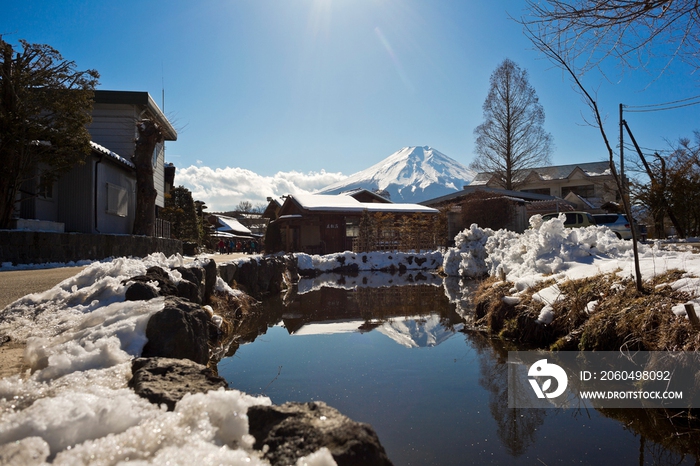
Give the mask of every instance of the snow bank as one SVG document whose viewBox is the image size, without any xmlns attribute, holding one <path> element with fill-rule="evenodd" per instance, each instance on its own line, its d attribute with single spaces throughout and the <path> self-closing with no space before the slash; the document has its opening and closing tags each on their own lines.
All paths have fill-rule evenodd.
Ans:
<svg viewBox="0 0 700 466">
<path fill-rule="evenodd" d="M 530 228 L 521 234 L 505 230 L 495 231 L 473 225 L 456 236 L 456 247 L 449 249 L 445 255 L 444 270 L 448 276 L 466 279 L 487 275 L 501 277 L 514 284 L 512 300 L 521 292 L 544 280 L 555 279 L 555 284 L 538 292 L 534 299 L 540 299 L 543 305 L 538 321 L 545 324 L 551 322 L 554 316 L 552 304 L 563 297 L 557 284 L 567 280 L 584 278 L 604 273 L 617 273 L 625 278 L 634 276 L 633 242 L 618 239 L 610 229 L 600 226 L 571 229 L 564 227 L 564 214 L 544 222 L 539 214 L 530 218 Z M 640 270 L 644 281 L 673 269 L 679 269 L 687 272 L 683 278 L 667 285 L 675 289 L 685 291 L 696 297 L 700 296 L 700 256 L 684 250 L 660 250 L 656 244 L 647 245 L 639 243 Z M 448 291 L 452 301 L 458 301 L 457 292 Z M 680 315 L 685 315 L 678 306 L 673 311 Z M 700 297 L 690 302 L 700 304 Z M 466 282 L 460 281 L 462 288 Z"/>
<path fill-rule="evenodd" d="M 449 250 L 446 255 L 444 269 L 448 275 L 470 278 L 486 275 L 507 277 L 509 281 L 517 282 L 523 280 L 531 284 L 545 276 L 549 276 L 588 264 L 593 264 L 593 260 L 631 258 L 632 242 L 619 240 L 610 229 L 599 226 L 573 229 L 565 228 L 563 224 L 564 218 L 563 214 L 559 217 L 544 222 L 539 214 L 530 219 L 531 228 L 520 234 L 506 230 L 494 231 L 488 228 L 482 229 L 475 224 L 455 237 L 456 247 Z"/>
<path fill-rule="evenodd" d="M 131 359 L 140 355 L 146 341 L 145 330 L 149 317 L 163 307 L 163 297 L 147 301 L 124 301 L 128 278 L 145 273 L 149 266 L 159 266 L 168 271 L 176 283 L 182 276 L 170 268 L 184 265 L 183 257 L 154 254 L 142 260 L 122 258 L 90 265 L 77 275 L 45 292 L 26 296 L 0 312 L 0 334 L 8 335 L 14 340 L 27 342 L 25 359 L 33 372 L 0 380 L 0 458 L 13 455 L 18 464 L 40 464 L 47 460 L 57 464 L 183 464 L 207 464 L 256 465 L 269 464 L 252 449 L 254 441 L 248 432 L 247 410 L 250 405 L 271 405 L 268 397 L 253 397 L 235 390 L 210 392 L 206 394 L 186 395 L 171 413 L 136 395 L 127 385 L 131 375 Z M 319 466 L 336 464 L 328 451 L 321 450 L 300 461 Z M 217 286 L 225 290 L 231 290 L 221 281 Z"/>
</svg>

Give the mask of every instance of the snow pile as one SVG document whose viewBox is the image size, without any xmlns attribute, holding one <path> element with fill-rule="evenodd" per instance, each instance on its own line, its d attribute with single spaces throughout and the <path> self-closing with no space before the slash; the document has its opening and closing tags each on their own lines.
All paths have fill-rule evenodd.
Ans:
<svg viewBox="0 0 700 466">
<path fill-rule="evenodd" d="M 458 234 L 455 238 L 456 247 L 448 249 L 445 255 L 443 265 L 444 272 L 449 276 L 458 277 L 473 278 L 481 276 L 488 272 L 488 268 L 486 264 L 486 259 L 488 255 L 486 248 L 486 244 L 489 238 L 494 235 L 494 231 L 487 228 L 483 229 L 472 223 L 471 227 Z"/>
<path fill-rule="evenodd" d="M 509 300 L 516 302 L 519 293 L 546 279 L 554 279 L 555 283 L 532 296 L 543 305 L 537 321 L 547 325 L 554 317 L 553 304 L 564 297 L 559 290 L 558 283 L 568 280 L 588 277 L 606 273 L 617 273 L 623 277 L 634 277 L 633 245 L 631 241 L 620 240 L 607 228 L 600 226 L 570 229 L 564 227 L 564 214 L 544 222 L 539 214 L 530 219 L 531 228 L 520 234 L 505 230 L 494 231 L 473 225 L 455 237 L 456 246 L 446 252 L 443 269 L 448 276 L 464 279 L 488 275 L 502 278 L 514 284 Z M 698 297 L 691 301 L 700 310 L 700 256 L 684 250 L 662 250 L 653 245 L 638 244 L 641 274 L 644 281 L 673 269 L 679 269 L 687 272 L 682 279 L 666 285 Z M 456 291 L 445 289 L 451 301 L 459 303 L 463 300 Z M 685 315 L 684 305 L 680 304 L 672 310 L 678 315 Z M 586 308 L 589 312 L 596 306 L 595 302 Z M 464 287 L 466 282 L 460 280 L 460 286 Z"/>
<path fill-rule="evenodd" d="M 122 258 L 90 265 L 77 275 L 44 292 L 26 296 L 0 312 L 0 333 L 20 342 L 26 341 L 25 359 L 33 372 L 0 379 L 0 458 L 11 459 L 17 464 L 40 464 L 47 460 L 57 464 L 207 464 L 256 465 L 269 464 L 252 449 L 254 439 L 248 433 L 247 409 L 250 405 L 271 405 L 268 397 L 253 397 L 235 390 L 222 390 L 185 396 L 171 413 L 136 395 L 127 385 L 131 375 L 131 359 L 140 355 L 146 341 L 145 330 L 149 316 L 163 308 L 164 298 L 147 301 L 124 301 L 128 278 L 145 273 L 149 266 L 159 266 L 168 272 L 175 283 L 182 279 L 180 273 L 170 268 L 184 265 L 183 257 L 154 254 L 142 260 Z M 336 464 L 328 451 L 323 449 L 298 462 L 319 465 Z M 230 289 L 221 281 L 217 286 Z"/>
<path fill-rule="evenodd" d="M 544 222 L 539 214 L 530 219 L 531 228 L 520 234 L 507 230 L 494 231 L 487 228 L 483 229 L 474 224 L 468 229 L 457 235 L 455 239 L 456 247 L 449 250 L 445 257 L 444 270 L 448 275 L 470 278 L 486 275 L 506 277 L 508 280 L 516 282 L 524 280 L 531 285 L 533 280 L 563 272 L 583 264 L 593 264 L 594 260 L 607 259 L 631 259 L 632 245 L 630 241 L 619 240 L 610 229 L 599 226 L 571 229 L 563 227 L 564 215 Z"/>
<path fill-rule="evenodd" d="M 442 253 L 438 251 L 433 251 L 417 253 L 390 252 L 358 253 L 346 252 L 321 256 L 301 253 L 294 254 L 300 271 L 332 272 L 342 268 L 356 267 L 358 271 L 383 271 L 404 269 L 409 270 L 435 270 L 442 264 L 443 258 Z"/>
</svg>

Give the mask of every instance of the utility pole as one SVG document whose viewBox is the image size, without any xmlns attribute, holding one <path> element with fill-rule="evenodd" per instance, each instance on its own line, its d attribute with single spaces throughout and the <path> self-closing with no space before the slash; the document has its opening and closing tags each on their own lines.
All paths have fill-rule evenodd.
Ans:
<svg viewBox="0 0 700 466">
<path fill-rule="evenodd" d="M 619 135 L 620 157 L 620 171 L 619 171 L 622 187 L 623 192 L 620 193 L 623 200 L 627 194 L 626 181 L 625 183 L 624 160 L 624 133 L 623 128 L 624 124 L 623 113 L 623 108 L 624 106 L 621 102 L 619 105 Z"/>
</svg>

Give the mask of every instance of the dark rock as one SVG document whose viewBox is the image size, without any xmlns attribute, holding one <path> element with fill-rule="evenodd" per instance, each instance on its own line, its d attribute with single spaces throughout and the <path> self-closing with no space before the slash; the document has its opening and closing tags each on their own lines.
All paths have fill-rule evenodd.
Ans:
<svg viewBox="0 0 700 466">
<path fill-rule="evenodd" d="M 160 357 L 186 359 L 205 365 L 209 362 L 209 326 L 211 319 L 209 313 L 199 305 L 176 297 L 167 297 L 163 310 L 156 313 L 149 319 L 146 330 L 148 341 L 142 351 L 142 357 Z"/>
<path fill-rule="evenodd" d="M 178 296 L 182 297 L 196 303 L 200 304 L 204 302 L 205 287 L 204 284 L 204 270 L 196 266 L 191 267 L 178 267 L 176 270 L 181 273 L 182 279 L 177 286 L 178 292 Z"/>
<path fill-rule="evenodd" d="M 182 279 L 177 285 L 177 296 L 183 298 L 197 304 L 202 304 L 202 291 L 198 285 L 188 280 Z"/>
<path fill-rule="evenodd" d="M 212 294 L 213 294 L 218 274 L 217 271 L 217 265 L 214 260 L 210 259 L 203 267 L 204 273 L 204 287 L 203 302 L 208 303 Z"/>
<path fill-rule="evenodd" d="M 229 285 L 233 283 L 236 278 L 237 272 L 237 265 L 233 263 L 226 263 L 218 265 L 218 273 L 221 278 L 225 282 Z"/>
<path fill-rule="evenodd" d="M 286 271 L 286 261 L 278 257 L 270 256 L 259 261 L 258 282 L 258 292 L 262 294 L 278 294 L 284 287 L 284 278 Z"/>
<path fill-rule="evenodd" d="M 138 282 L 143 283 L 152 282 L 156 282 L 159 289 L 158 296 L 178 296 L 177 288 L 170 278 L 168 272 L 157 266 L 153 266 L 148 268 L 145 275 L 128 278 L 125 282 Z"/>
<path fill-rule="evenodd" d="M 258 269 L 259 269 L 257 261 L 250 260 L 245 262 L 240 263 L 238 268 L 237 281 L 238 285 L 253 296 L 259 296 L 258 275 Z"/>
<path fill-rule="evenodd" d="M 159 296 L 159 292 L 146 283 L 140 281 L 136 281 L 129 286 L 126 291 L 125 296 L 125 301 L 130 301 L 149 300 Z"/>
<path fill-rule="evenodd" d="M 211 390 L 216 390 L 222 387 L 227 388 L 227 382 L 205 366 L 186 359 L 156 358 L 137 358 L 132 361 L 132 378 L 129 382 L 129 386 L 140 396 L 155 404 L 159 405 L 164 403 L 171 412 L 174 408 L 176 403 L 188 393 L 205 393 Z"/>
<path fill-rule="evenodd" d="M 175 269 L 182 275 L 182 278 L 194 284 L 198 284 L 203 282 L 203 270 L 200 268 L 195 266 L 193 267 L 179 267 Z"/>
<path fill-rule="evenodd" d="M 256 439 L 255 448 L 261 450 L 265 444 L 269 447 L 263 456 L 273 465 L 282 465 L 295 464 L 298 458 L 313 453 L 323 446 L 328 448 L 339 466 L 350 465 L 392 465 L 375 432 L 370 425 L 353 421 L 322 402 L 310 402 L 308 403 L 286 403 L 280 406 L 253 406 L 248 409 L 249 431 Z"/>
</svg>

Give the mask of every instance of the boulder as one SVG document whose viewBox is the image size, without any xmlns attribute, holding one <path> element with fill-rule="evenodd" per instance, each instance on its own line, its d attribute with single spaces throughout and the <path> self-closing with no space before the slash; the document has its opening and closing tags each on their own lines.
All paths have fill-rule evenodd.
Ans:
<svg viewBox="0 0 700 466">
<path fill-rule="evenodd" d="M 205 291 L 204 278 L 204 270 L 200 267 L 194 266 L 192 267 L 178 267 L 176 270 L 182 275 L 182 281 L 178 285 L 178 295 L 197 303 L 203 303 Z M 193 288 L 190 284 L 194 286 Z"/>
<path fill-rule="evenodd" d="M 210 259 L 203 267 L 204 273 L 204 287 L 203 302 L 208 304 L 210 298 L 214 291 L 217 279 L 217 265 L 214 260 Z"/>
<path fill-rule="evenodd" d="M 158 291 L 146 283 L 140 281 L 136 281 L 130 285 L 127 289 L 125 293 L 125 301 L 149 300 L 159 296 Z"/>
<path fill-rule="evenodd" d="M 232 285 L 235 279 L 237 272 L 238 266 L 234 263 L 226 263 L 218 265 L 218 274 L 228 285 Z"/>
<path fill-rule="evenodd" d="M 159 289 L 158 296 L 177 296 L 177 288 L 170 278 L 168 272 L 157 266 L 152 266 L 147 269 L 146 274 L 130 278 L 124 281 L 124 283 L 130 282 L 141 283 L 156 282 Z"/>
<path fill-rule="evenodd" d="M 227 382 L 205 366 L 186 359 L 156 358 L 137 358 L 132 361 L 132 378 L 129 382 L 129 386 L 140 396 L 157 405 L 165 404 L 171 412 L 174 408 L 176 403 L 188 393 L 205 393 L 211 390 L 228 387 Z"/>
<path fill-rule="evenodd" d="M 281 465 L 296 464 L 297 458 L 308 455 L 323 447 L 328 448 L 339 466 L 348 465 L 392 465 L 375 432 L 370 425 L 353 421 L 336 410 L 322 402 L 314 402 L 302 403 L 290 402 L 279 406 L 253 406 L 248 409 L 249 431 L 255 438 L 255 448 L 264 452 L 263 456 L 273 465 Z"/>
<path fill-rule="evenodd" d="M 177 285 L 177 296 L 185 299 L 193 303 L 202 304 L 202 300 L 203 296 L 202 289 L 196 284 L 188 280 L 182 279 Z"/>
<path fill-rule="evenodd" d="M 260 295 L 258 283 L 258 271 L 259 269 L 258 262 L 254 260 L 250 260 L 245 262 L 240 263 L 238 267 L 237 273 L 235 278 L 240 288 L 241 288 L 249 294 L 255 297 L 259 297 Z"/>
<path fill-rule="evenodd" d="M 211 321 L 210 314 L 199 305 L 177 297 L 167 297 L 163 309 L 152 315 L 147 324 L 146 333 L 148 340 L 142 351 L 142 357 L 160 357 L 186 359 L 205 365 L 209 362 L 209 332 Z"/>
</svg>

